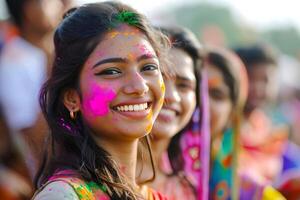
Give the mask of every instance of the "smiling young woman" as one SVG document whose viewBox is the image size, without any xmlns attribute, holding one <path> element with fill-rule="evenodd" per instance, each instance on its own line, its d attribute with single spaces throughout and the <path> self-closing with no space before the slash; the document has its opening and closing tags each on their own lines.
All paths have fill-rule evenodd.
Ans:
<svg viewBox="0 0 300 200">
<path fill-rule="evenodd" d="M 147 135 L 151 130 L 154 122 L 162 106 L 165 90 L 161 72 L 162 56 L 167 40 L 160 34 L 151 28 L 144 17 L 131 8 L 123 4 L 114 2 L 105 2 L 103 3 L 87 4 L 78 8 L 71 9 L 57 29 L 54 38 L 56 55 L 52 73 L 41 92 L 40 103 L 50 129 L 51 146 L 46 154 L 43 164 L 37 177 L 37 184 L 38 190 L 34 199 L 154 199 L 164 199 L 161 195 L 150 188 L 140 187 L 136 184 L 135 177 L 137 152 L 139 139 Z"/>
</svg>

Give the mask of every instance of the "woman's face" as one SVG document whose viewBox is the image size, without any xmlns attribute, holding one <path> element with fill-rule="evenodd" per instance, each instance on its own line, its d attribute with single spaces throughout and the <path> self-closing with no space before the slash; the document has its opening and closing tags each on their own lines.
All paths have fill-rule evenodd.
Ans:
<svg viewBox="0 0 300 200">
<path fill-rule="evenodd" d="M 196 105 L 196 78 L 194 73 L 193 62 L 192 58 L 188 54 L 182 50 L 175 48 L 171 48 L 169 55 L 170 65 L 168 69 L 172 75 L 168 76 L 169 75 L 164 76 L 164 81 L 166 86 L 166 90 L 163 108 L 160 112 L 158 117 L 154 125 L 153 131 L 152 131 L 154 138 L 171 138 L 177 133 L 187 124 L 191 117 Z"/>
<path fill-rule="evenodd" d="M 162 77 L 158 58 L 152 46 L 144 35 L 136 28 L 125 25 L 122 26 L 107 33 L 89 57 L 83 67 L 80 77 L 81 102 L 80 109 L 84 119 L 96 135 L 112 139 L 126 140 L 139 138 L 150 132 L 163 103 L 164 92 L 165 88 Z"/>
<path fill-rule="evenodd" d="M 211 123 L 210 121 L 212 135 L 212 139 L 214 139 L 217 135 L 221 134 L 228 125 L 228 124 L 230 120 L 232 109 L 232 103 L 230 97 L 230 90 L 228 86 L 226 85 L 222 72 L 215 66 L 210 64 L 207 66 L 208 76 L 209 97 L 210 103 L 209 101 L 210 107 L 210 115 Z"/>
</svg>

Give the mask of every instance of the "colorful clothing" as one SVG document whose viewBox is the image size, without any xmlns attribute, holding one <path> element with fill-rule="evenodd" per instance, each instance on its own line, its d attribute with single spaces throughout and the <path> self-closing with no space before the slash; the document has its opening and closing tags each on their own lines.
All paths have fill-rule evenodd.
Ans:
<svg viewBox="0 0 300 200">
<path fill-rule="evenodd" d="M 196 196 L 192 186 L 191 185 L 184 177 L 176 176 L 169 176 L 156 187 L 158 191 L 165 195 L 168 200 L 181 200 L 185 199 L 190 200 L 196 200 Z"/>
<path fill-rule="evenodd" d="M 209 191 L 209 179 L 210 169 L 209 165 L 210 157 L 210 139 L 209 116 L 208 92 L 207 79 L 207 75 L 205 70 L 202 70 L 202 76 L 201 87 L 199 92 L 200 96 L 199 102 L 202 104 L 197 108 L 193 114 L 191 122 L 189 123 L 180 139 L 180 147 L 183 154 L 184 164 L 184 172 L 187 177 L 191 182 L 196 190 L 197 199 L 208 199 Z"/>
<path fill-rule="evenodd" d="M 245 124 L 244 124 L 241 137 L 242 147 L 240 158 L 239 173 L 246 175 L 250 178 L 261 184 L 272 184 L 275 179 L 279 176 L 283 166 L 282 165 L 283 162 L 282 157 L 287 144 L 287 138 L 288 134 L 286 127 L 281 127 L 275 128 L 270 119 L 263 111 L 256 109 L 258 110 L 253 111 Z"/>
<path fill-rule="evenodd" d="M 222 199 L 226 200 L 231 198 L 232 194 L 231 188 L 233 188 L 234 173 L 233 162 L 232 157 L 233 159 L 234 147 L 234 143 L 233 145 L 234 139 L 234 133 L 232 129 L 229 129 L 225 131 L 225 132 L 222 136 L 220 146 L 215 150 L 216 152 L 214 157 L 213 155 L 212 164 L 212 172 L 213 172 L 210 177 L 210 199 Z"/>
<path fill-rule="evenodd" d="M 109 200 L 111 199 L 106 192 L 106 187 L 98 184 L 94 182 L 87 182 L 79 178 L 73 171 L 69 170 L 65 170 L 59 172 L 52 176 L 44 186 L 37 192 L 33 198 L 33 200 L 52 200 L 56 199 L 75 200 Z M 147 187 L 144 187 L 141 192 L 142 192 L 143 196 L 147 197 L 146 200 L 166 200 L 166 198 L 159 193 Z"/>
<path fill-rule="evenodd" d="M 287 178 L 281 181 L 281 182 L 277 187 L 280 192 L 289 200 L 299 200 L 300 198 L 300 179 L 299 170 L 298 173 L 290 173 L 290 178 L 284 177 Z"/>
</svg>

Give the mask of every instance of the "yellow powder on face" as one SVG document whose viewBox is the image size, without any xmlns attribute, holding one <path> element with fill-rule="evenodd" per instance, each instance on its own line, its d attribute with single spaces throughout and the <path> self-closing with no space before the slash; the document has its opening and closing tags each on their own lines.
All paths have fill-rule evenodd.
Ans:
<svg viewBox="0 0 300 200">
<path fill-rule="evenodd" d="M 160 81 L 160 87 L 163 94 L 165 93 L 165 85 L 162 79 Z M 160 98 L 159 103 L 158 101 L 160 108 L 162 106 L 164 102 L 164 98 Z"/>
<path fill-rule="evenodd" d="M 150 124 L 146 127 L 146 132 L 149 133 L 151 132 L 153 126 L 154 125 Z"/>
<path fill-rule="evenodd" d="M 146 127 L 146 132 L 149 133 L 150 133 L 151 129 L 152 131 L 153 123 L 153 114 L 152 110 L 151 110 L 146 119 L 149 120 L 150 124 Z"/>
</svg>

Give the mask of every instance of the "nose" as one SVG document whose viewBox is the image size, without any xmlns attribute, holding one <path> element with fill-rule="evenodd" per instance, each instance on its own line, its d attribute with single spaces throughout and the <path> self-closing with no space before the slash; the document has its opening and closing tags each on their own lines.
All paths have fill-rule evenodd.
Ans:
<svg viewBox="0 0 300 200">
<path fill-rule="evenodd" d="M 175 82 L 171 80 L 165 80 L 165 84 L 166 88 L 164 102 L 165 100 L 165 104 L 169 104 L 176 103 L 181 101 L 181 97 L 180 96 L 177 89 L 176 90 Z"/>
<path fill-rule="evenodd" d="M 137 72 L 136 72 L 132 74 L 134 75 L 129 76 L 127 80 L 124 84 L 124 92 L 125 94 L 129 94 L 142 95 L 146 94 L 149 90 L 149 87 L 146 80 Z"/>
</svg>

